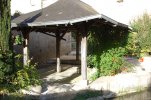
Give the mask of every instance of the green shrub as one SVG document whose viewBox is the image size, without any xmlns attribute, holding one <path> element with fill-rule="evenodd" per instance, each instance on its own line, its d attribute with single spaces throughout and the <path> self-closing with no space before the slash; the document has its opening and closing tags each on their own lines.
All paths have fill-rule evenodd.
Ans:
<svg viewBox="0 0 151 100">
<path fill-rule="evenodd" d="M 97 67 L 97 68 L 99 72 L 98 74 L 98 72 L 92 77 L 96 77 L 92 79 L 94 79 L 100 76 L 113 75 L 114 75 L 122 71 L 122 69 L 128 67 L 127 65 L 126 67 L 126 61 L 124 60 L 124 56 L 126 53 L 126 49 L 121 47 L 117 47 L 119 48 L 113 48 L 106 51 L 103 51 L 101 55 L 94 55 L 94 56 L 92 55 L 88 57 L 88 65 L 95 67 Z"/>
<path fill-rule="evenodd" d="M 21 55 L 19 55 L 15 56 L 16 60 L 15 65 L 15 69 L 12 68 L 12 63 L 10 62 L 12 62 L 10 58 L 12 57 L 12 53 L 8 52 L 0 52 L 0 93 L 7 92 L 13 92 L 18 90 L 22 88 L 25 88 L 31 85 L 41 84 L 40 83 L 42 82 L 39 79 L 39 75 L 36 68 L 36 64 L 32 65 L 32 63 L 31 65 L 29 60 L 29 64 L 27 66 L 23 66 L 21 62 L 20 63 L 20 59 Z"/>
<path fill-rule="evenodd" d="M 102 55 L 100 57 L 100 65 L 99 63 L 100 69 L 100 74 L 101 76 L 104 75 L 102 76 L 106 75 L 104 76 L 109 75 L 114 75 L 121 72 L 123 67 L 126 67 L 124 66 L 126 62 L 125 63 L 124 56 L 126 53 L 126 49 L 121 47 L 117 47 L 119 48 L 113 48 L 106 51 L 103 51 Z"/>
<path fill-rule="evenodd" d="M 18 63 L 17 63 L 16 67 L 17 65 L 17 70 L 15 74 L 16 77 L 14 77 L 13 84 L 18 88 L 24 88 L 28 86 L 33 85 L 40 84 L 40 82 L 39 78 L 40 78 L 36 68 L 36 64 L 33 64 L 35 65 L 30 64 L 30 60 L 29 63 L 29 64 L 25 66 L 22 66 Z M 18 66 L 19 64 L 20 66 Z"/>
<path fill-rule="evenodd" d="M 14 70 L 12 66 L 13 65 L 12 61 L 13 63 L 12 59 L 13 53 L 12 55 L 11 51 L 4 51 L 0 49 L 0 83 L 3 83 L 1 84 L 6 83 L 4 84 L 10 83 L 8 82 L 12 80 L 12 75 L 14 72 Z"/>
<path fill-rule="evenodd" d="M 120 72 L 124 69 L 124 70 L 127 69 L 127 63 L 125 59 L 124 61 L 124 57 L 127 53 L 126 44 L 127 46 L 128 36 L 128 32 L 126 29 L 125 31 L 122 29 L 117 28 L 117 29 L 112 27 L 106 26 L 102 26 L 99 28 L 92 28 L 94 29 L 90 31 L 88 38 L 88 59 L 87 57 L 88 62 L 88 66 L 91 67 L 96 67 L 97 69 L 97 71 L 92 77 L 93 80 L 101 76 L 112 75 L 114 75 Z"/>
</svg>

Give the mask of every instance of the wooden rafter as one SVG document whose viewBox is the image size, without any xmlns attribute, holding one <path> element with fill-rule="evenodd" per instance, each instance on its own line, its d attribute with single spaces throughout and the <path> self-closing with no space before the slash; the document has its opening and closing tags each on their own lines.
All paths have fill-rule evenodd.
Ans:
<svg viewBox="0 0 151 100">
<path fill-rule="evenodd" d="M 43 34 L 48 35 L 54 37 L 55 37 L 57 36 L 46 32 L 43 32 Z M 66 39 L 62 37 L 59 39 L 66 41 Z"/>
</svg>

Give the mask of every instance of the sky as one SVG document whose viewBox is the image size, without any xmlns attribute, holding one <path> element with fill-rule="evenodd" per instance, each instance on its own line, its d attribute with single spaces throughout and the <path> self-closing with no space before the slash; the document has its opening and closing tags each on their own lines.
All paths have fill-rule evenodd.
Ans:
<svg viewBox="0 0 151 100">
<path fill-rule="evenodd" d="M 115 20 L 125 24 L 129 25 L 130 21 L 131 21 L 135 18 L 136 18 L 141 15 L 145 12 L 147 12 L 151 14 L 151 7 L 149 2 L 151 1 L 149 0 L 123 0 L 123 2 L 122 3 L 118 3 L 117 0 L 80 0 L 88 4 L 94 8 L 97 11 L 101 14 L 103 14 Z M 11 0 L 11 14 L 14 15 L 12 14 L 16 11 L 18 11 L 22 13 L 27 13 L 36 10 L 41 9 L 41 0 Z M 43 0 L 43 8 L 50 5 L 51 4 L 58 1 L 59 0 Z"/>
</svg>

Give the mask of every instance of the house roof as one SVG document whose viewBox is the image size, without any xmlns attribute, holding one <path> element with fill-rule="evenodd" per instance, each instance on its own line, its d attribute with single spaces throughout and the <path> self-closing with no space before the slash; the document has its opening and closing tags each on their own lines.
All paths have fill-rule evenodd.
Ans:
<svg viewBox="0 0 151 100">
<path fill-rule="evenodd" d="M 102 14 L 100 14 L 96 11 L 90 6 L 83 2 L 79 0 L 58 0 L 58 1 L 53 4 L 52 4 L 49 6 L 40 10 L 39 10 L 25 14 L 23 14 L 20 16 L 16 18 L 12 19 L 11 27 L 12 25 L 12 27 L 33 26 L 43 26 L 52 25 L 69 24 L 73 24 L 79 22 L 86 21 L 94 19 L 101 18 L 106 20 L 116 25 L 118 25 L 124 27 L 128 27 L 128 26 L 118 22 Z"/>
</svg>

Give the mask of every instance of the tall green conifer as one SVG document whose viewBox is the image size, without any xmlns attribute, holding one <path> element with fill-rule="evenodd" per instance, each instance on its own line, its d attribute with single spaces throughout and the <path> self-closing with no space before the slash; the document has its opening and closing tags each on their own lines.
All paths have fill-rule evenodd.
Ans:
<svg viewBox="0 0 151 100">
<path fill-rule="evenodd" d="M 0 84 L 7 83 L 9 83 L 11 79 L 10 76 L 11 78 L 11 76 L 15 71 L 14 61 L 13 52 L 12 38 L 11 33 L 11 19 L 10 8 L 10 4 L 11 0 L 0 0 Z"/>
<path fill-rule="evenodd" d="M 7 49 L 7 51 L 10 50 L 12 51 L 11 36 L 11 31 L 10 33 L 11 27 L 11 21 L 10 6 L 10 1 L 12 0 L 0 0 L 1 1 L 0 4 L 0 46 L 2 50 L 6 51 Z"/>
</svg>

